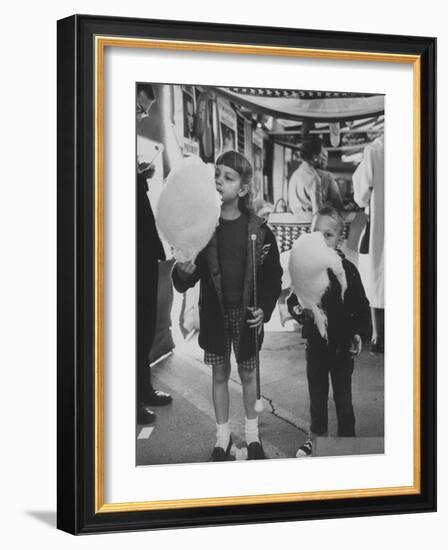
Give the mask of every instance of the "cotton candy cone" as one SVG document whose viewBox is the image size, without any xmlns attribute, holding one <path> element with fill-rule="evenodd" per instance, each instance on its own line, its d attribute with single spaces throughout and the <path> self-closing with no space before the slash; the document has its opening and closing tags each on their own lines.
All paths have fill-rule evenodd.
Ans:
<svg viewBox="0 0 448 550">
<path fill-rule="evenodd" d="M 322 337 L 327 340 L 327 317 L 321 306 L 321 300 L 330 283 L 327 269 L 331 269 L 337 278 L 341 286 L 341 298 L 343 299 L 347 285 L 341 258 L 336 251 L 327 246 L 321 232 L 314 232 L 309 234 L 302 234 L 295 242 L 291 250 L 289 262 L 289 270 L 293 289 L 302 307 L 312 311 L 315 323 Z"/>
<path fill-rule="evenodd" d="M 215 230 L 219 220 L 221 203 L 220 196 L 216 191 L 214 179 L 214 167 L 201 162 L 189 163 L 184 164 L 169 174 L 159 200 L 156 213 L 156 224 L 160 233 L 173 249 L 174 256 L 178 261 L 183 262 L 195 259 L 197 255 L 209 242 Z"/>
</svg>

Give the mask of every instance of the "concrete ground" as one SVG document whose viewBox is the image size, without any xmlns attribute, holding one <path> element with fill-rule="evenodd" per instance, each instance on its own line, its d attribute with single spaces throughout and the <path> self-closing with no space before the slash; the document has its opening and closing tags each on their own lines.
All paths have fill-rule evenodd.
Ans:
<svg viewBox="0 0 448 550">
<path fill-rule="evenodd" d="M 197 338 L 193 337 L 187 342 L 176 348 L 175 352 L 160 361 L 152 367 L 153 387 L 169 392 L 173 398 L 172 404 L 154 409 L 157 414 L 157 420 L 151 427 L 137 426 L 137 465 L 203 462 L 209 460 L 215 440 L 215 420 L 211 395 L 211 369 L 202 362 L 202 352 L 197 343 Z M 262 394 L 265 407 L 260 416 L 260 431 L 265 452 L 268 458 L 294 457 L 297 449 L 306 439 L 309 422 L 309 404 L 305 365 L 305 342 L 298 332 L 267 332 L 260 357 Z M 356 418 L 357 441 L 350 438 L 335 438 L 337 431 L 334 404 L 330 392 L 329 407 L 329 439 L 317 445 L 320 456 L 335 454 L 366 454 L 383 452 L 384 418 L 384 386 L 383 355 L 376 355 L 364 350 L 357 360 L 353 377 L 353 399 Z M 231 407 L 230 420 L 234 443 L 237 448 L 244 448 L 244 413 L 242 402 L 241 384 L 235 366 L 233 366 L 230 383 L 230 397 Z"/>
</svg>

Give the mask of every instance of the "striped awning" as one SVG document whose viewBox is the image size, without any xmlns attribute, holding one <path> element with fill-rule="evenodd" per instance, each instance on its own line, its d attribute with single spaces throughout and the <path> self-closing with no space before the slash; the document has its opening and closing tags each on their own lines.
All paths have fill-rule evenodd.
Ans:
<svg viewBox="0 0 448 550">
<path fill-rule="evenodd" d="M 228 98 L 254 111 L 263 113 L 278 118 L 293 120 L 310 119 L 324 121 L 352 120 L 382 114 L 384 110 L 384 95 L 377 95 L 360 93 L 329 91 L 296 90 L 232 87 L 230 88 L 218 88 L 219 92 Z"/>
</svg>

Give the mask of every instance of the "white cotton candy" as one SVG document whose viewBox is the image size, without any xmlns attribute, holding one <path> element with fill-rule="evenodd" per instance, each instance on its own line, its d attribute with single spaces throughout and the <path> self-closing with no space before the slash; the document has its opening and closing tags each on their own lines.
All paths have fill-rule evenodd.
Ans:
<svg viewBox="0 0 448 550">
<path fill-rule="evenodd" d="M 221 198 L 215 187 L 214 174 L 214 166 L 200 162 L 186 162 L 171 172 L 168 176 L 158 202 L 156 214 L 156 224 L 160 233 L 173 249 L 173 253 L 176 260 L 183 262 L 195 259 L 197 255 L 209 242 L 215 230 L 219 220 L 221 204 Z"/>
<path fill-rule="evenodd" d="M 327 246 L 321 232 L 314 232 L 309 234 L 302 234 L 295 242 L 291 250 L 289 268 L 293 289 L 302 307 L 312 311 L 316 325 L 322 337 L 327 340 L 327 318 L 325 313 L 321 308 L 321 300 L 330 283 L 327 269 L 331 269 L 337 278 L 341 286 L 341 298 L 343 299 L 347 285 L 341 258 L 336 251 Z"/>
</svg>

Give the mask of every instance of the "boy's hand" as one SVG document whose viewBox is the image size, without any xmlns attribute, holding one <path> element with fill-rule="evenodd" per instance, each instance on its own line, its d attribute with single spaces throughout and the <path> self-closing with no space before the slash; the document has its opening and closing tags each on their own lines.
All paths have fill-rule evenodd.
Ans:
<svg viewBox="0 0 448 550">
<path fill-rule="evenodd" d="M 302 312 L 302 317 L 303 321 L 301 322 L 314 321 L 314 315 L 311 309 L 303 309 Z"/>
<path fill-rule="evenodd" d="M 292 292 L 286 300 L 288 310 L 290 314 L 298 323 L 303 324 L 308 321 L 313 321 L 313 315 L 312 311 L 308 309 L 304 309 L 299 302 L 296 295 Z"/>
<path fill-rule="evenodd" d="M 251 329 L 252 328 L 257 328 L 261 327 L 264 321 L 264 311 L 260 308 L 249 307 L 248 309 L 251 315 L 249 319 L 247 319 L 247 322 Z"/>
<path fill-rule="evenodd" d="M 362 350 L 362 341 L 361 336 L 357 334 L 353 336 L 351 343 L 350 350 L 349 349 L 350 353 L 353 357 L 355 357 L 359 356 Z"/>
<path fill-rule="evenodd" d="M 190 260 L 186 262 L 176 262 L 176 268 L 178 271 L 180 276 L 184 278 L 186 278 L 190 275 L 194 273 L 196 269 L 196 265 L 193 260 Z"/>
</svg>

